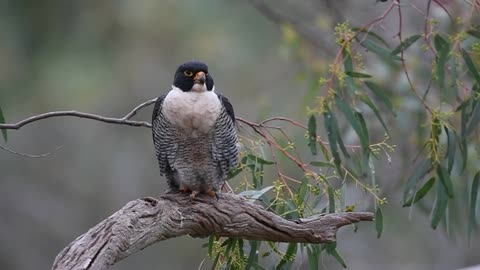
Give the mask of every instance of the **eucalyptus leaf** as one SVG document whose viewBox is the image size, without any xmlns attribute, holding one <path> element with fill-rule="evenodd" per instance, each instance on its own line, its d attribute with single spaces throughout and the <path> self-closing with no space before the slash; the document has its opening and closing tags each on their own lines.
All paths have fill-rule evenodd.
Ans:
<svg viewBox="0 0 480 270">
<path fill-rule="evenodd" d="M 334 190 L 332 186 L 328 186 L 328 190 L 329 208 L 329 213 L 335 213 L 335 197 Z"/>
<path fill-rule="evenodd" d="M 372 76 L 368 74 L 361 73 L 352 71 L 346 71 L 345 74 L 350 77 L 357 78 L 372 78 Z"/>
<path fill-rule="evenodd" d="M 245 268 L 246 269 L 251 269 L 258 261 L 258 256 L 257 252 L 260 246 L 260 244 L 261 242 L 257 240 L 250 240 L 249 242 L 250 246 L 250 250 L 249 255 L 247 260 L 247 264 Z"/>
<path fill-rule="evenodd" d="M 466 136 L 468 136 L 472 134 L 477 128 L 480 121 L 480 103 L 476 103 L 476 105 L 473 109 L 469 122 L 466 128 Z"/>
<path fill-rule="evenodd" d="M 382 47 L 378 45 L 374 42 L 368 39 L 366 39 L 360 44 L 364 47 L 375 54 L 386 60 L 393 60 L 400 61 L 401 59 L 399 56 L 395 55 L 391 55 L 389 51 Z"/>
<path fill-rule="evenodd" d="M 268 186 L 260 190 L 247 190 L 240 193 L 238 195 L 249 199 L 254 201 L 257 200 L 266 193 L 274 187 L 273 185 L 269 186 Z"/>
<path fill-rule="evenodd" d="M 312 155 L 317 155 L 317 141 L 316 143 L 317 134 L 316 129 L 317 131 L 316 119 L 314 115 L 312 115 L 309 117 L 308 124 L 308 145 L 310 148 Z"/>
<path fill-rule="evenodd" d="M 394 111 L 393 106 L 389 98 L 388 97 L 380 87 L 375 83 L 371 81 L 364 81 L 365 84 L 379 100 L 383 102 L 385 106 L 389 109 L 394 116 L 396 116 L 396 112 Z"/>
<path fill-rule="evenodd" d="M 324 244 L 325 247 L 328 254 L 334 257 L 341 266 L 342 264 L 342 267 L 347 268 L 347 266 L 344 260 L 341 256 L 336 249 L 336 242 L 332 242 L 334 243 L 328 243 Z"/>
<path fill-rule="evenodd" d="M 467 33 L 472 36 L 478 39 L 480 39 L 480 32 L 476 30 L 471 29 L 473 30 L 468 30 Z"/>
<path fill-rule="evenodd" d="M 354 130 L 357 134 L 360 140 L 360 143 L 362 147 L 362 150 L 366 153 L 368 158 L 369 146 L 369 142 L 368 133 L 366 130 L 366 126 L 364 126 L 364 124 L 363 117 L 359 117 L 356 115 L 358 114 L 353 112 L 346 102 L 341 99 L 337 96 L 336 98 L 336 102 L 337 106 L 339 109 L 344 115 Z"/>
<path fill-rule="evenodd" d="M 480 84 L 480 75 L 473 61 L 470 56 L 466 50 L 462 49 L 462 56 L 469 71 L 478 84 Z"/>
<path fill-rule="evenodd" d="M 447 193 L 450 198 L 453 198 L 454 194 L 453 189 L 453 185 L 450 176 L 447 172 L 443 167 L 444 166 L 439 165 L 438 167 L 437 165 L 437 174 Z"/>
<path fill-rule="evenodd" d="M 435 183 L 435 177 L 431 177 L 418 191 L 403 204 L 403 207 L 408 207 L 417 202 L 421 200 L 430 190 L 434 185 Z"/>
<path fill-rule="evenodd" d="M 297 249 L 297 243 L 289 243 L 287 247 L 287 249 L 285 255 L 283 256 L 278 264 L 275 269 L 280 270 L 285 264 L 294 260 Z"/>
<path fill-rule="evenodd" d="M 343 48 L 342 51 L 343 61 L 345 73 L 348 73 L 353 72 L 353 63 L 352 59 L 351 54 L 346 48 Z M 356 87 L 353 79 L 351 76 L 347 76 L 344 78 L 347 89 L 350 95 L 354 95 Z"/>
<path fill-rule="evenodd" d="M 331 111 L 327 111 L 323 113 L 324 117 L 325 130 L 326 129 L 331 152 L 335 166 L 339 175 L 343 177 L 343 171 L 341 167 L 341 160 L 340 155 L 338 151 L 337 142 L 338 137 L 334 129 L 333 116 L 332 112 Z"/>
<path fill-rule="evenodd" d="M 383 230 L 383 214 L 381 209 L 380 206 L 377 206 L 377 209 L 375 213 L 375 225 L 377 233 L 377 238 L 380 238 L 382 234 Z"/>
<path fill-rule="evenodd" d="M 436 60 L 436 66 L 437 76 L 440 87 L 442 91 L 446 92 L 445 81 L 445 65 L 447 61 L 448 60 L 450 47 L 447 41 L 440 36 L 442 35 L 437 34 L 434 38 L 434 45 L 437 52 L 438 56 Z"/>
<path fill-rule="evenodd" d="M 439 223 L 445 214 L 447 208 L 448 202 L 449 197 L 444 185 L 439 183 L 437 183 L 437 196 L 435 202 L 434 208 L 432 209 L 431 226 L 434 229 L 436 229 Z"/>
<path fill-rule="evenodd" d="M 480 177 L 480 171 L 478 171 L 475 175 L 472 182 L 470 198 L 469 210 L 468 219 L 468 237 L 470 240 L 471 234 L 471 233 L 476 223 L 476 217 L 477 209 L 476 211 L 479 187 Z"/>
<path fill-rule="evenodd" d="M 374 113 L 382 125 L 386 133 L 389 134 L 388 128 L 387 127 L 378 109 L 373 102 L 368 96 L 369 95 L 363 94 L 365 95 L 360 95 L 360 100 L 370 108 Z"/>
<path fill-rule="evenodd" d="M 404 51 L 409 47 L 415 43 L 421 36 L 422 35 L 414 35 L 409 37 L 399 44 L 391 53 L 391 55 L 396 55 L 402 51 Z"/>
<path fill-rule="evenodd" d="M 454 164 L 456 151 L 456 139 L 455 130 L 451 131 L 450 129 L 445 126 L 444 127 L 445 132 L 447 135 L 447 150 L 446 154 L 447 164 L 448 173 L 451 173 Z"/>
<path fill-rule="evenodd" d="M 248 154 L 247 156 L 248 158 L 256 163 L 267 165 L 269 165 L 276 164 L 272 161 L 268 161 L 260 157 L 256 156 L 252 154 Z"/>
<path fill-rule="evenodd" d="M 365 33 L 369 38 L 371 37 L 376 39 L 376 40 L 381 42 L 381 43 L 387 47 L 388 47 L 388 43 L 379 35 L 372 31 L 367 31 L 366 29 L 362 28 L 355 27 L 351 29 L 353 30 L 353 31 L 361 33 Z"/>
<path fill-rule="evenodd" d="M 432 168 L 432 163 L 430 159 L 426 159 L 422 161 L 413 169 L 413 172 L 409 178 L 408 177 L 407 183 L 404 190 L 404 194 L 403 198 L 404 204 L 408 201 L 408 199 L 414 192 L 416 188 L 418 181 L 422 179 L 428 173 L 429 173 Z"/>
<path fill-rule="evenodd" d="M 330 167 L 335 168 L 335 165 L 329 162 L 315 161 L 313 161 L 309 163 L 313 166 L 320 167 Z"/>
<path fill-rule="evenodd" d="M 5 122 L 5 118 L 2 110 L 0 106 L 0 124 L 4 124 Z M 5 142 L 7 142 L 8 138 L 7 130 L 6 129 L 2 129 L 2 134 Z"/>
</svg>

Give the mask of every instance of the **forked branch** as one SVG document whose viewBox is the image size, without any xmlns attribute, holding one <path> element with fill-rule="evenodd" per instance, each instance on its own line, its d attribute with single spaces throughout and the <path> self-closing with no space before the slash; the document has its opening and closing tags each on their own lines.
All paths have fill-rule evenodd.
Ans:
<svg viewBox="0 0 480 270">
<path fill-rule="evenodd" d="M 121 209 L 86 232 L 71 243 L 60 252 L 56 258 L 52 270 L 71 269 L 106 269 L 122 259 L 159 241 L 188 234 L 193 237 L 206 237 L 210 235 L 256 240 L 280 242 L 322 243 L 335 241 L 336 233 L 340 227 L 361 221 L 371 221 L 374 217 L 372 213 L 362 212 L 336 213 L 292 221 L 286 220 L 237 195 L 221 193 L 218 200 L 207 196 L 198 195 L 192 202 L 188 195 L 177 193 L 165 194 L 158 199 L 150 198 L 139 199 L 130 202 Z"/>
</svg>

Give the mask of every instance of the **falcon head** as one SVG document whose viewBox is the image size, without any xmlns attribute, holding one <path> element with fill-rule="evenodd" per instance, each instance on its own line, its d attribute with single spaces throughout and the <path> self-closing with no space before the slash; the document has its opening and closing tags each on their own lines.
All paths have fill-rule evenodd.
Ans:
<svg viewBox="0 0 480 270">
<path fill-rule="evenodd" d="M 175 73 L 173 85 L 174 86 L 180 89 L 184 92 L 197 92 L 214 91 L 214 84 L 212 76 L 208 72 L 208 66 L 202 62 L 196 61 L 190 61 L 183 64 L 178 67 Z"/>
</svg>

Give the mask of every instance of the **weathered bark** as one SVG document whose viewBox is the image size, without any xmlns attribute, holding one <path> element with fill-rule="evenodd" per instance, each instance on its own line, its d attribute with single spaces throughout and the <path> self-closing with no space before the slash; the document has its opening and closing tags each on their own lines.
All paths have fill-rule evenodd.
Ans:
<svg viewBox="0 0 480 270">
<path fill-rule="evenodd" d="M 52 269 L 56 270 L 65 269 L 106 269 L 118 261 L 156 242 L 184 235 L 190 235 L 194 237 L 205 237 L 212 235 L 279 242 L 292 242 L 319 243 L 335 241 L 336 231 L 343 226 L 360 221 L 369 221 L 373 219 L 373 213 L 356 212 L 328 214 L 295 221 L 288 221 L 237 195 L 229 194 L 219 194 L 218 200 L 201 194 L 192 201 L 188 195 L 175 193 L 162 196 L 158 199 L 149 198 L 139 199 L 130 202 L 121 209 L 83 234 L 72 242 L 57 255 Z"/>
</svg>

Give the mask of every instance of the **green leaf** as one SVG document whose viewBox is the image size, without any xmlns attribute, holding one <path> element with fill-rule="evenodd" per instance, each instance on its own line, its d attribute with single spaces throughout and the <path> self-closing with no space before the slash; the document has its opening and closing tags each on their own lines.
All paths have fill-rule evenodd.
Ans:
<svg viewBox="0 0 480 270">
<path fill-rule="evenodd" d="M 386 60 L 393 60 L 400 61 L 401 59 L 399 56 L 395 55 L 391 55 L 389 51 L 382 47 L 378 45 L 374 42 L 368 39 L 366 39 L 360 44 L 364 47 L 375 54 Z"/>
<path fill-rule="evenodd" d="M 447 165 L 448 173 L 451 173 L 453 166 L 455 158 L 456 148 L 456 140 L 455 131 L 450 131 L 445 125 L 444 128 L 445 132 L 447 135 L 447 153 L 446 151 Z"/>
<path fill-rule="evenodd" d="M 378 109 L 373 102 L 368 96 L 369 95 L 364 94 L 359 96 L 361 101 L 365 104 L 373 111 L 377 118 L 379 120 L 387 134 L 389 134 L 389 132 L 385 123 Z"/>
<path fill-rule="evenodd" d="M 470 106 L 471 100 L 471 98 L 469 97 L 463 101 L 455 110 L 455 112 L 457 112 L 464 109 L 466 107 Z"/>
<path fill-rule="evenodd" d="M 380 238 L 383 231 L 383 215 L 380 206 L 377 206 L 377 209 L 375 215 L 375 222 L 377 234 L 377 238 Z"/>
<path fill-rule="evenodd" d="M 256 156 L 252 154 L 248 154 L 247 157 L 256 163 L 260 164 L 269 165 L 275 164 L 274 162 L 270 161 L 268 161 L 260 157 Z"/>
<path fill-rule="evenodd" d="M 462 172 L 465 170 L 468 160 L 468 146 L 467 142 L 465 138 L 461 138 L 461 140 L 459 140 L 459 149 L 461 154 L 462 160 L 462 166 L 460 172 Z"/>
<path fill-rule="evenodd" d="M 413 204 L 421 200 L 430 190 L 434 185 L 435 181 L 435 177 L 431 177 L 415 194 L 415 195 L 409 198 L 403 205 L 403 207 L 409 207 Z"/>
<path fill-rule="evenodd" d="M 384 45 L 387 47 L 388 47 L 388 43 L 379 35 L 372 31 L 367 31 L 366 29 L 362 28 L 361 28 L 356 27 L 351 29 L 355 32 L 364 33 L 369 37 L 372 37 L 379 41 Z"/>
<path fill-rule="evenodd" d="M 392 57 L 394 55 L 396 55 L 402 51 L 404 51 L 418 40 L 421 36 L 422 35 L 414 35 L 409 37 L 399 44 L 391 53 Z"/>
<path fill-rule="evenodd" d="M 335 213 L 335 196 L 333 187 L 329 186 L 328 185 L 328 190 L 329 208 L 329 213 Z"/>
<path fill-rule="evenodd" d="M 343 171 L 341 167 L 341 160 L 340 155 L 338 151 L 337 145 L 337 141 L 338 137 L 334 128 L 334 121 L 333 114 L 331 111 L 327 111 L 323 113 L 324 117 L 324 122 L 325 128 L 327 132 L 327 136 L 329 143 L 331 152 L 335 166 L 339 175 L 343 177 Z"/>
<path fill-rule="evenodd" d="M 338 123 L 336 117 L 334 113 L 332 111 L 331 116 L 332 126 L 332 130 L 334 133 L 335 138 L 336 136 L 336 140 L 344 156 L 348 159 L 350 158 L 350 156 L 347 150 L 340 134 Z"/>
<path fill-rule="evenodd" d="M 336 102 L 337 106 L 342 113 L 343 113 L 350 124 L 357 134 L 360 140 L 360 143 L 362 147 L 362 149 L 367 156 L 368 158 L 369 148 L 369 142 L 368 133 L 366 130 L 366 126 L 364 126 L 364 120 L 362 124 L 363 117 L 356 116 L 359 114 L 353 112 L 346 102 L 341 99 L 337 96 L 336 97 Z"/>
<path fill-rule="evenodd" d="M 320 167 L 330 167 L 335 168 L 335 165 L 329 162 L 315 161 L 313 161 L 309 163 L 313 166 Z"/>
<path fill-rule="evenodd" d="M 478 125 L 480 121 L 480 103 L 476 103 L 476 105 L 473 110 L 472 113 L 471 117 L 468 124 L 467 125 L 466 132 L 466 136 L 468 136 L 472 134 L 472 132 L 476 130 Z"/>
<path fill-rule="evenodd" d="M 216 241 L 216 236 L 212 235 L 209 237 L 208 248 L 208 253 L 209 257 L 212 257 L 213 251 L 213 247 L 215 239 Z"/>
<path fill-rule="evenodd" d="M 291 262 L 295 259 L 295 255 L 297 250 L 297 243 L 289 243 L 285 254 L 281 259 L 279 263 L 276 267 L 277 270 L 280 270 L 286 263 Z"/>
<path fill-rule="evenodd" d="M 448 100 L 452 100 L 455 98 L 459 97 L 458 84 L 458 64 L 459 60 L 455 57 L 453 57 L 448 61 L 450 61 L 449 65 L 450 69 L 450 82 L 447 87 L 452 90 L 446 92 L 447 95 L 446 98 Z"/>
<path fill-rule="evenodd" d="M 349 72 L 353 72 L 353 63 L 352 59 L 351 54 L 346 48 L 343 48 L 342 51 L 343 61 L 345 73 Z M 344 78 L 345 80 L 346 86 L 351 96 L 355 93 L 356 86 L 354 81 L 352 77 L 348 76 Z"/>
<path fill-rule="evenodd" d="M 438 56 L 436 60 L 436 69 L 439 85 L 441 90 L 445 92 L 446 92 L 445 81 L 445 70 L 444 68 L 449 56 L 449 45 L 447 41 L 440 36 L 442 35 L 437 34 L 434 38 L 434 45 L 437 52 Z"/>
<path fill-rule="evenodd" d="M 450 198 L 453 198 L 454 193 L 453 192 L 453 185 L 450 176 L 440 164 L 438 167 L 437 165 L 437 174 L 443 186 L 444 186 L 447 193 Z"/>
<path fill-rule="evenodd" d="M 249 241 L 250 246 L 250 250 L 249 255 L 245 269 L 249 269 L 253 268 L 254 264 L 255 264 L 258 262 L 258 258 L 257 249 L 258 251 L 260 241 L 256 240 L 253 240 Z"/>
<path fill-rule="evenodd" d="M 230 254 L 230 252 L 234 249 L 237 242 L 237 239 L 233 238 L 230 238 L 225 241 L 228 242 L 224 256 L 228 258 Z"/>
<path fill-rule="evenodd" d="M 260 190 L 247 190 L 240 193 L 238 195 L 254 201 L 257 200 L 274 187 L 274 186 L 270 185 L 272 186 L 268 186 Z"/>
<path fill-rule="evenodd" d="M 480 32 L 472 29 L 473 30 L 468 30 L 467 33 L 472 36 L 478 39 L 480 39 Z"/>
<path fill-rule="evenodd" d="M 363 139 L 364 141 L 365 139 L 366 144 L 362 145 L 363 154 L 365 155 L 365 161 L 368 161 L 370 152 L 370 145 L 368 129 L 364 118 L 362 114 L 359 112 L 355 112 L 354 115 L 360 124 L 361 131 Z M 362 137 L 361 140 L 362 142 Z"/>
<path fill-rule="evenodd" d="M 413 196 L 413 194 L 416 188 L 416 186 L 419 180 L 423 179 L 423 178 L 432 168 L 432 163 L 430 159 L 425 159 L 417 165 L 418 166 L 414 169 L 412 174 L 407 181 L 407 183 L 405 187 L 403 199 L 405 205 L 406 201 L 407 202 L 409 197 Z"/>
<path fill-rule="evenodd" d="M 339 264 L 343 266 L 345 268 L 347 268 L 347 266 L 344 260 L 341 256 L 336 249 L 336 242 L 332 242 L 334 243 L 328 243 L 324 244 L 326 249 L 327 253 L 335 258 Z"/>
<path fill-rule="evenodd" d="M 316 119 L 314 115 L 311 115 L 308 121 L 308 145 L 310 148 L 312 155 L 317 155 L 317 142 L 316 140 L 317 136 L 316 129 L 317 131 Z"/>
<path fill-rule="evenodd" d="M 446 47 L 447 49 L 449 48 L 449 44 L 448 43 L 440 34 L 436 34 L 434 38 L 434 43 L 435 49 L 439 52 L 445 49 Z"/>
<path fill-rule="evenodd" d="M 477 198 L 479 189 L 480 175 L 480 171 L 478 171 L 474 176 L 471 188 L 470 201 L 469 207 L 468 226 L 468 237 L 470 240 L 472 230 L 476 223 L 476 215 L 477 211 L 476 210 L 477 202 Z"/>
<path fill-rule="evenodd" d="M 239 174 L 243 170 L 242 167 L 238 166 L 230 170 L 227 176 L 227 179 L 230 179 L 234 177 Z"/>
<path fill-rule="evenodd" d="M 4 124 L 5 122 L 5 118 L 2 110 L 0 106 L 0 124 Z M 6 129 L 2 129 L 2 134 L 5 142 L 7 142 L 8 138 L 7 134 L 7 130 Z"/>
<path fill-rule="evenodd" d="M 309 243 L 306 247 L 309 263 L 309 269 L 312 270 L 318 270 L 319 258 L 320 253 L 321 251 L 314 247 L 318 247 L 318 245 L 310 244 Z"/>
<path fill-rule="evenodd" d="M 361 73 L 352 71 L 347 71 L 344 73 L 348 76 L 355 78 L 371 78 L 372 76 L 368 74 Z"/>
<path fill-rule="evenodd" d="M 306 194 L 308 190 L 308 178 L 304 177 L 302 180 L 302 182 L 298 191 L 296 195 L 297 199 L 298 199 L 296 208 L 298 209 L 298 208 L 302 207 L 306 199 Z"/>
<path fill-rule="evenodd" d="M 375 83 L 371 81 L 364 81 L 365 84 L 379 100 L 383 102 L 385 106 L 389 109 L 394 116 L 396 116 L 396 114 L 393 108 L 393 106 L 389 98 L 388 97 L 380 87 Z"/>
<path fill-rule="evenodd" d="M 480 84 L 480 74 L 479 74 L 477 69 L 469 54 L 463 48 L 462 51 L 462 55 L 466 65 L 469 71 L 478 84 Z"/>
<path fill-rule="evenodd" d="M 434 229 L 436 229 L 438 225 L 445 213 L 447 208 L 448 202 L 448 195 L 444 185 L 442 184 L 437 184 L 437 195 L 434 207 L 432 210 L 431 227 Z"/>
<path fill-rule="evenodd" d="M 244 244 L 243 239 L 238 239 L 237 238 L 238 244 L 239 253 L 241 258 L 244 258 Z"/>
<path fill-rule="evenodd" d="M 218 263 L 220 255 L 221 255 L 220 251 L 216 256 L 213 262 L 211 270 L 216 270 L 216 267 Z"/>
</svg>

